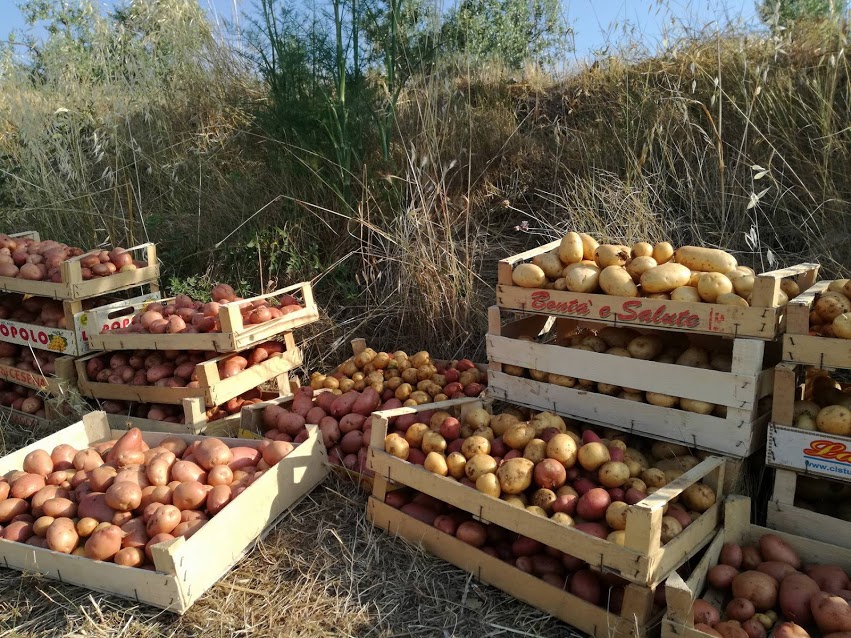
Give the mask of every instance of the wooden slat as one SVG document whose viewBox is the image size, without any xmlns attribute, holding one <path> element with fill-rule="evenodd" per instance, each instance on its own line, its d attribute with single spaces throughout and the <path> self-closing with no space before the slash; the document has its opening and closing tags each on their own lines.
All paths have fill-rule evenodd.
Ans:
<svg viewBox="0 0 851 638">
<path fill-rule="evenodd" d="M 772 422 L 781 425 L 794 426 L 794 400 L 801 398 L 799 394 L 797 377 L 798 365 L 783 362 L 775 366 L 773 399 L 772 403 Z"/>
<path fill-rule="evenodd" d="M 45 375 L 35 372 L 25 370 L 12 366 L 0 365 L 0 380 L 4 380 L 54 396 L 63 394 L 73 386 L 76 375 L 72 357 L 61 357 L 55 362 L 56 375 Z"/>
<path fill-rule="evenodd" d="M 620 615 L 608 612 L 602 607 L 591 604 L 466 544 L 459 540 L 396 510 L 373 497 L 368 502 L 367 517 L 376 526 L 422 547 L 430 553 L 472 574 L 478 579 L 560 619 L 595 638 L 645 638 L 657 620 L 652 617 L 652 591 L 648 589 L 646 595 L 636 595 L 636 585 L 628 586 L 629 592 L 625 594 L 624 607 Z M 639 599 L 637 607 L 626 603 Z"/>
<path fill-rule="evenodd" d="M 309 324 L 317 320 L 319 316 L 318 308 L 314 300 L 310 282 L 303 282 L 265 294 L 239 301 L 222 304 L 220 310 L 221 332 L 186 334 L 132 334 L 108 332 L 92 335 L 88 341 L 92 350 L 133 350 L 138 349 L 161 350 L 198 350 L 222 352 L 237 352 L 272 339 L 279 335 Z M 275 297 L 300 291 L 304 304 L 303 309 L 257 325 L 244 325 L 239 306 L 248 302 Z M 149 303 L 134 305 L 135 312 L 142 311 Z M 158 303 L 166 303 L 172 299 L 165 299 Z"/>
<path fill-rule="evenodd" d="M 0 564 L 8 568 L 37 573 L 50 578 L 149 604 L 182 614 L 250 550 L 255 540 L 265 535 L 283 513 L 321 482 L 327 474 L 327 458 L 317 427 L 309 427 L 309 438 L 283 460 L 267 471 L 189 540 L 179 539 L 153 547 L 157 569 L 168 573 L 154 572 L 94 561 L 0 539 Z M 111 431 L 104 412 L 84 415 L 83 420 L 0 460 L 0 472 L 4 473 L 22 467 L 24 457 L 34 449 L 50 449 L 63 442 L 81 449 L 94 442 L 120 436 L 122 432 Z M 168 434 L 144 432 L 142 437 L 152 447 Z M 229 445 L 257 447 L 259 441 L 223 439 Z M 186 441 L 199 440 L 198 436 L 185 436 Z"/>
<path fill-rule="evenodd" d="M 747 417 L 729 408 L 727 418 L 704 415 L 642 403 L 513 376 L 492 370 L 489 374 L 489 394 L 497 399 L 541 410 L 550 410 L 565 416 L 612 428 L 662 439 L 743 459 L 764 446 L 764 434 L 770 414 L 755 416 L 748 410 Z"/>
<path fill-rule="evenodd" d="M 758 377 L 754 375 L 745 375 L 630 358 L 601 353 L 566 348 L 558 345 L 537 343 L 489 334 L 486 338 L 487 352 L 489 360 L 540 371 L 665 394 L 676 397 L 694 399 L 741 409 L 752 409 L 756 406 Z"/>
<path fill-rule="evenodd" d="M 822 369 L 851 369 L 851 340 L 815 336 L 786 334 L 783 341 L 782 357 L 784 361 L 816 366 Z"/>
<path fill-rule="evenodd" d="M 368 467 L 386 481 L 405 485 L 494 523 L 577 557 L 596 567 L 617 573 L 629 581 L 644 585 L 654 585 L 666 577 L 661 567 L 674 569 L 707 542 L 719 520 L 720 508 L 710 508 L 679 536 L 660 548 L 661 519 L 663 507 L 688 486 L 715 472 L 723 472 L 723 459 L 710 457 L 672 483 L 667 489 L 649 497 L 633 508 L 638 512 L 628 514 L 626 531 L 627 547 L 620 547 L 609 541 L 593 537 L 545 518 L 519 511 L 506 502 L 469 488 L 453 480 L 433 474 L 421 467 L 384 453 L 383 442 L 387 432 L 388 419 L 402 410 L 420 411 L 432 407 L 428 405 L 375 413 L 368 457 Z"/>
</svg>

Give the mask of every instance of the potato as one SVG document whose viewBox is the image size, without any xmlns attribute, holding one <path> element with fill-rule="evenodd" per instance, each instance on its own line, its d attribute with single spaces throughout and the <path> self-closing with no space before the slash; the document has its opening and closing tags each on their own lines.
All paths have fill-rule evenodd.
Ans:
<svg viewBox="0 0 851 638">
<path fill-rule="evenodd" d="M 501 413 L 492 417 L 490 421 L 489 426 L 497 437 L 503 436 L 509 427 L 520 422 L 518 418 L 512 414 L 508 413 Z"/>
<path fill-rule="evenodd" d="M 386 453 L 403 460 L 407 460 L 410 450 L 410 446 L 407 440 L 397 433 L 391 433 L 385 438 L 384 447 Z"/>
<path fill-rule="evenodd" d="M 737 294 L 733 292 L 720 293 L 715 300 L 715 303 L 722 305 L 736 306 L 738 307 L 747 308 L 751 306 L 748 301 Z"/>
<path fill-rule="evenodd" d="M 630 472 L 629 468 L 625 463 L 614 461 L 609 461 L 598 468 L 598 480 L 605 488 L 612 488 L 621 487 L 630 477 Z"/>
<path fill-rule="evenodd" d="M 519 494 L 523 492 L 531 485 L 533 476 L 534 465 L 530 460 L 523 458 L 513 458 L 503 462 L 497 470 L 497 474 L 502 492 L 510 495 Z"/>
<path fill-rule="evenodd" d="M 737 295 L 746 299 L 750 297 L 755 283 L 755 277 L 751 275 L 745 275 L 745 276 L 737 278 L 731 281 L 734 290 Z"/>
<path fill-rule="evenodd" d="M 564 266 L 556 251 L 548 251 L 532 258 L 532 263 L 540 268 L 544 272 L 546 277 L 554 280 L 560 277 Z"/>
<path fill-rule="evenodd" d="M 624 246 L 609 244 L 602 244 L 595 249 L 594 259 L 597 266 L 604 270 L 610 266 L 625 266 L 630 258 L 629 252 Z"/>
<path fill-rule="evenodd" d="M 485 473 L 479 475 L 475 482 L 477 490 L 498 499 L 501 495 L 501 490 L 498 478 L 494 473 Z"/>
<path fill-rule="evenodd" d="M 838 596 L 825 592 L 817 592 L 812 597 L 810 602 L 811 612 L 817 626 L 824 635 L 838 632 L 851 632 L 851 608 L 848 601 Z"/>
<path fill-rule="evenodd" d="M 779 593 L 779 601 L 780 609 L 787 620 L 803 625 L 809 625 L 813 618 L 810 606 L 810 602 L 813 596 L 820 591 L 819 585 L 809 576 L 799 573 L 792 573 L 785 577 L 781 583 Z"/>
<path fill-rule="evenodd" d="M 810 634 L 802 627 L 792 622 L 785 622 L 774 627 L 773 634 L 774 638 L 810 638 Z"/>
<path fill-rule="evenodd" d="M 583 244 L 582 239 L 578 233 L 574 232 L 568 232 L 562 239 L 560 244 L 557 250 L 559 258 L 563 264 L 568 265 L 580 262 L 583 258 Z"/>
<path fill-rule="evenodd" d="M 723 294 L 732 293 L 733 289 L 733 284 L 726 276 L 718 272 L 706 272 L 699 278 L 697 289 L 702 300 L 709 303 L 715 303 L 718 297 Z"/>
<path fill-rule="evenodd" d="M 687 411 L 699 414 L 709 415 L 715 410 L 716 406 L 713 404 L 703 401 L 692 399 L 680 398 L 679 402 L 680 404 L 680 408 Z"/>
<path fill-rule="evenodd" d="M 59 518 L 54 521 L 47 530 L 46 535 L 46 540 L 48 548 L 54 551 L 62 553 L 69 554 L 75 549 L 79 541 L 79 537 L 73 520 L 69 518 Z"/>
<path fill-rule="evenodd" d="M 626 270 L 636 284 L 640 282 L 642 275 L 646 272 L 658 266 L 656 261 L 650 256 L 641 256 L 631 260 L 626 266 Z"/>
<path fill-rule="evenodd" d="M 636 242 L 632 247 L 630 253 L 633 260 L 637 258 L 646 257 L 652 257 L 653 251 L 653 245 L 647 242 Z"/>
<path fill-rule="evenodd" d="M 737 265 L 736 259 L 731 255 L 722 250 L 698 247 L 696 246 L 682 246 L 674 252 L 674 260 L 679 264 L 681 264 L 693 271 L 724 273 L 736 269 Z"/>
<path fill-rule="evenodd" d="M 837 338 L 846 339 L 851 339 L 851 313 L 844 313 L 837 316 L 832 322 L 833 332 Z"/>
<path fill-rule="evenodd" d="M 616 296 L 631 297 L 638 297 L 638 289 L 630 276 L 622 266 L 612 265 L 602 270 L 599 276 L 599 287 L 607 294 Z"/>
<path fill-rule="evenodd" d="M 477 455 L 485 455 L 490 454 L 491 448 L 490 441 L 483 436 L 474 435 L 464 440 L 462 445 L 461 452 L 468 460 Z"/>
<path fill-rule="evenodd" d="M 547 443 L 541 439 L 534 439 L 526 445 L 523 451 L 523 457 L 528 459 L 537 464 L 544 460 L 546 456 L 546 451 Z"/>
<path fill-rule="evenodd" d="M 502 436 L 504 443 L 513 449 L 520 450 L 525 448 L 527 444 L 535 438 L 535 428 L 528 423 L 518 423 L 509 427 Z"/>
<path fill-rule="evenodd" d="M 683 531 L 683 527 L 679 521 L 672 516 L 664 516 L 662 520 L 661 539 L 662 545 L 669 542 Z"/>
<path fill-rule="evenodd" d="M 660 242 L 653 247 L 652 256 L 657 262 L 659 264 L 664 264 L 670 261 L 674 255 L 674 250 L 672 245 L 668 242 Z"/>
<path fill-rule="evenodd" d="M 729 565 L 719 564 L 710 568 L 707 575 L 707 579 L 710 584 L 717 589 L 726 590 L 730 588 L 735 577 L 740 574 L 739 570 Z"/>
<path fill-rule="evenodd" d="M 512 272 L 512 280 L 515 285 L 526 288 L 542 288 L 547 281 L 545 271 L 535 264 L 527 263 L 516 265 Z"/>
<path fill-rule="evenodd" d="M 583 260 L 594 260 L 595 256 L 595 252 L 599 244 L 593 237 L 585 233 L 578 233 L 583 246 Z"/>
<path fill-rule="evenodd" d="M 733 598 L 727 605 L 725 611 L 727 618 L 741 622 L 745 622 L 754 616 L 755 610 L 753 603 L 749 600 L 741 598 Z"/>
<path fill-rule="evenodd" d="M 607 524 L 614 530 L 625 530 L 626 526 L 626 513 L 630 505 L 622 501 L 615 501 L 608 506 L 605 513 L 605 519 Z"/>
<path fill-rule="evenodd" d="M 777 603 L 779 585 L 775 579 L 759 571 L 749 570 L 734 576 L 732 583 L 732 592 L 734 597 L 749 599 L 758 611 L 764 611 L 774 608 Z"/>
<path fill-rule="evenodd" d="M 720 564 L 728 565 L 738 569 L 741 567 L 742 561 L 742 549 L 737 543 L 727 543 L 723 544 L 719 559 Z"/>
<path fill-rule="evenodd" d="M 664 347 L 664 343 L 661 336 L 655 335 L 642 335 L 631 340 L 627 346 L 627 350 L 632 358 L 647 360 L 655 359 L 662 351 Z"/>
<path fill-rule="evenodd" d="M 576 464 L 578 450 L 576 442 L 569 434 L 556 434 L 547 442 L 546 453 L 547 457 L 555 460 L 562 464 L 565 468 L 571 468 Z"/>
<path fill-rule="evenodd" d="M 716 495 L 709 486 L 701 483 L 697 483 L 690 486 L 683 491 L 681 495 L 681 499 L 688 508 L 697 512 L 704 512 L 716 503 Z"/>
<path fill-rule="evenodd" d="M 703 348 L 693 346 L 683 351 L 676 361 L 677 365 L 682 365 L 690 367 L 704 367 L 709 365 L 709 353 Z"/>
<path fill-rule="evenodd" d="M 440 452 L 432 451 L 428 453 L 424 462 L 424 468 L 429 471 L 440 476 L 447 476 L 448 472 L 448 468 L 445 457 Z"/>
<path fill-rule="evenodd" d="M 794 550 L 778 535 L 769 533 L 761 536 L 759 540 L 759 549 L 761 554 L 766 561 L 778 561 L 786 563 L 790 565 L 798 571 L 801 567 L 802 563 L 800 558 Z"/>
<path fill-rule="evenodd" d="M 837 316 L 847 313 L 851 313 L 851 300 L 843 294 L 827 292 L 820 294 L 813 306 L 813 310 L 817 313 L 824 323 L 831 324 Z"/>
<path fill-rule="evenodd" d="M 602 590 L 599 577 L 596 573 L 589 569 L 583 569 L 574 574 L 569 583 L 570 593 L 593 605 L 600 605 L 602 598 Z"/>
<path fill-rule="evenodd" d="M 646 293 L 669 293 L 680 287 L 684 286 L 688 283 L 691 273 L 687 267 L 674 263 L 666 263 L 650 269 L 646 271 L 642 274 L 640 279 L 642 291 Z"/>
<path fill-rule="evenodd" d="M 465 476 L 466 458 L 459 452 L 452 452 L 446 458 L 446 462 L 449 475 L 458 480 L 459 480 Z"/>
<path fill-rule="evenodd" d="M 602 442 L 590 442 L 580 447 L 577 454 L 577 458 L 580 464 L 585 470 L 592 471 L 597 469 L 611 460 L 610 453 L 607 447 Z"/>
<path fill-rule="evenodd" d="M 467 459 L 465 466 L 465 475 L 471 482 L 476 482 L 479 477 L 484 474 L 493 473 L 497 470 L 497 461 L 488 454 L 478 453 Z"/>
<path fill-rule="evenodd" d="M 646 402 L 653 405 L 668 408 L 672 408 L 678 405 L 678 398 L 665 394 L 647 391 L 645 394 Z"/>
<path fill-rule="evenodd" d="M 849 579 L 847 575 L 843 569 L 836 565 L 821 565 L 817 564 L 807 566 L 806 570 L 806 574 L 812 578 L 818 585 L 820 589 L 829 592 L 834 592 L 848 589 Z"/>
<path fill-rule="evenodd" d="M 722 638 L 749 638 L 747 634 L 738 621 L 732 620 L 727 620 L 716 624 L 713 630 L 722 636 Z"/>
<path fill-rule="evenodd" d="M 831 434 L 843 436 L 851 436 L 851 410 L 841 405 L 830 405 L 820 410 L 816 418 L 816 426 L 819 431 Z"/>
<path fill-rule="evenodd" d="M 566 267 L 562 274 L 567 290 L 574 292 L 587 293 L 591 293 L 598 289 L 600 272 L 600 268 L 593 264 L 579 263 L 575 263 Z"/>
</svg>

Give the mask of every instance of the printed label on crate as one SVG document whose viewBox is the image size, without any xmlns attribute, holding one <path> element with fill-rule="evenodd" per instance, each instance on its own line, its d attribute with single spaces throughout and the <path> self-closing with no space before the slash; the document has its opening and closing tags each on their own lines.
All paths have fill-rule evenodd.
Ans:
<svg viewBox="0 0 851 638">
<path fill-rule="evenodd" d="M 767 455 L 767 460 L 770 464 L 841 480 L 851 481 L 851 437 L 829 436 L 823 433 L 772 425 L 769 431 Z"/>
<path fill-rule="evenodd" d="M 0 365 L 0 380 L 4 380 L 21 385 L 36 389 L 45 389 L 48 385 L 47 379 L 43 376 L 13 367 Z"/>
<path fill-rule="evenodd" d="M 20 323 L 8 320 L 0 320 L 0 339 L 20 345 L 27 345 L 40 349 L 44 349 L 65 354 L 75 354 L 74 347 L 75 334 L 70 330 L 55 328 L 49 328 L 32 324 Z"/>
<path fill-rule="evenodd" d="M 29 427 L 34 428 L 40 426 L 44 421 L 44 419 L 36 416 L 15 410 L 5 406 L 1 406 L 0 409 L 0 419 L 7 418 L 10 423 L 25 427 Z"/>
<path fill-rule="evenodd" d="M 599 302 L 606 297 L 591 295 L 583 295 L 545 290 L 530 291 L 527 307 L 535 311 L 584 319 L 597 319 L 622 323 L 631 323 L 653 327 L 662 327 L 714 331 L 722 331 L 727 318 L 725 314 L 729 310 L 719 311 L 717 306 L 708 305 L 685 308 L 685 304 L 675 304 L 663 301 L 631 298 L 621 301 L 615 298 Z"/>
</svg>

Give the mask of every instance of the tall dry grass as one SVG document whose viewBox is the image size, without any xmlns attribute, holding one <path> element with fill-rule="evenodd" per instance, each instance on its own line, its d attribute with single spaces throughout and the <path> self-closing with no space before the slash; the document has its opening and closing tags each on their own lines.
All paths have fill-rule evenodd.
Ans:
<svg viewBox="0 0 851 638">
<path fill-rule="evenodd" d="M 187 15 L 190 3 L 142 1 L 136 36 L 122 39 L 101 24 L 87 64 L 69 62 L 66 51 L 51 52 L 38 83 L 6 61 L 0 83 L 0 144 L 0 188 L 12 203 L 0 210 L 2 230 L 35 227 L 46 235 L 83 244 L 150 239 L 162 248 L 164 270 L 178 285 L 220 279 L 254 290 L 303 278 L 315 279 L 318 299 L 330 316 L 311 335 L 312 357 L 339 358 L 351 335 L 365 336 L 378 347 L 428 348 L 443 356 L 481 351 L 486 307 L 492 302 L 497 259 L 552 239 L 571 227 L 618 240 L 661 239 L 726 247 L 760 269 L 807 260 L 820 260 L 828 274 L 844 273 L 851 257 L 846 237 L 851 204 L 847 32 L 842 25 L 824 23 L 775 35 L 731 33 L 680 40 L 658 57 L 631 60 L 611 56 L 562 78 L 534 69 L 514 75 L 495 65 L 472 67 L 456 59 L 413 77 L 398 99 L 389 161 L 374 134 L 362 160 L 345 178 L 351 195 L 342 197 L 333 161 L 297 144 L 264 134 L 254 116 L 266 95 L 252 70 L 214 35 L 200 14 Z M 125 46 L 124 67 L 114 69 L 116 41 Z"/>
</svg>

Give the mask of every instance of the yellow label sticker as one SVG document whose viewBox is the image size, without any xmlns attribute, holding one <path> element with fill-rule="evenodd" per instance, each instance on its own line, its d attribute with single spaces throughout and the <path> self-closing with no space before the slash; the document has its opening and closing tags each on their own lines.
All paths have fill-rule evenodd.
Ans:
<svg viewBox="0 0 851 638">
<path fill-rule="evenodd" d="M 244 438 L 249 439 L 262 440 L 263 437 L 253 432 L 247 430 L 243 428 L 240 428 L 237 433 L 237 438 Z"/>
</svg>

